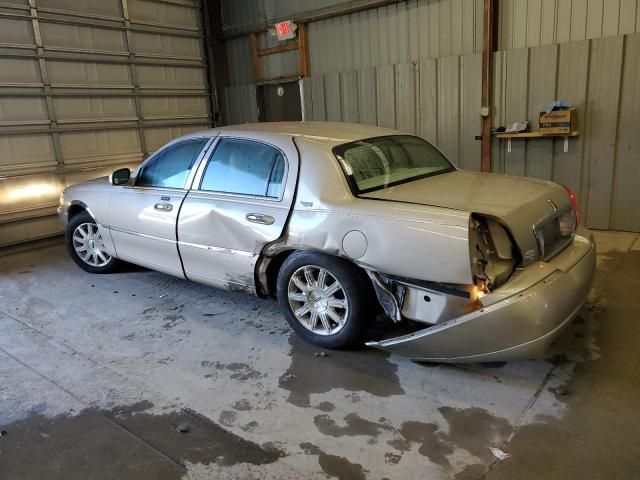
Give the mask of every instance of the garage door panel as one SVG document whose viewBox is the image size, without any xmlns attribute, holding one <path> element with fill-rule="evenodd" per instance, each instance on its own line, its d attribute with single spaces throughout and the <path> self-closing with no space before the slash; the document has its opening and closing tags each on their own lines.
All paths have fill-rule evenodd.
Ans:
<svg viewBox="0 0 640 480">
<path fill-rule="evenodd" d="M 201 115 L 206 116 L 208 113 L 207 97 L 143 97 L 142 104 L 143 115 L 147 117 L 195 115 Z"/>
<path fill-rule="evenodd" d="M 37 4 L 39 8 L 46 8 L 76 12 L 117 17 L 121 17 L 122 15 L 121 0 L 86 0 L 81 2 L 76 0 L 38 0 Z"/>
<path fill-rule="evenodd" d="M 98 158 L 111 158 L 115 156 L 140 154 L 141 150 L 138 134 L 136 129 L 115 129 L 109 130 L 78 132 L 66 132 L 60 134 L 61 152 L 65 164 L 95 161 Z"/>
<path fill-rule="evenodd" d="M 28 6 L 28 0 L 4 0 L 2 3 L 14 5 Z"/>
<path fill-rule="evenodd" d="M 112 64 L 92 62 L 56 61 L 47 61 L 49 78 L 52 84 L 65 85 L 94 85 L 131 86 L 131 73 L 128 65 L 124 64 Z"/>
<path fill-rule="evenodd" d="M 162 87 L 172 86 L 189 88 L 193 87 L 202 88 L 205 83 L 204 69 L 200 68 L 184 67 L 162 66 L 140 65 L 137 70 L 138 74 L 138 80 L 141 86 Z"/>
<path fill-rule="evenodd" d="M 0 171 L 23 169 L 39 165 L 44 166 L 55 166 L 56 162 L 54 152 L 52 139 L 50 134 L 22 134 L 10 136 L 0 136 L 0 165 Z"/>
<path fill-rule="evenodd" d="M 111 51 L 127 52 L 126 36 L 124 31 L 80 26 L 54 23 L 43 23 L 40 27 L 43 42 L 48 48 L 53 47 L 76 48 Z"/>
<path fill-rule="evenodd" d="M 0 126 L 5 122 L 25 122 L 39 120 L 48 121 L 48 113 L 45 99 L 41 97 L 0 97 Z"/>
<path fill-rule="evenodd" d="M 197 0 L 126 0 L 128 15 L 125 19 L 122 0 L 12 0 L 0 0 L 0 39 L 2 58 L 0 69 L 0 237 L 0 246 L 60 233 L 60 226 L 54 214 L 60 190 L 69 185 L 106 175 L 121 167 L 135 168 L 148 155 L 173 138 L 209 127 L 209 90 L 206 72 L 201 19 L 201 2 Z M 34 30 L 40 32 L 45 56 L 37 59 Z"/>
<path fill-rule="evenodd" d="M 0 68 L 0 84 L 5 83 L 36 84 L 41 84 L 42 82 L 39 67 L 37 60 L 28 59 L 6 58 L 2 60 L 3 64 L 3 68 Z"/>
<path fill-rule="evenodd" d="M 156 150 L 172 139 L 190 133 L 205 130 L 211 127 L 206 124 L 202 124 L 200 125 L 166 126 L 160 127 L 151 127 L 144 130 L 145 137 L 150 153 Z"/>
<path fill-rule="evenodd" d="M 49 237 L 59 232 L 61 228 L 59 220 L 54 216 L 45 216 L 26 219 L 19 222 L 14 222 L 2 225 L 0 233 L 0 247 L 30 240 L 34 240 Z"/>
<path fill-rule="evenodd" d="M 0 180 L 0 222 L 6 219 L 8 214 L 11 214 L 45 206 L 54 206 L 58 204 L 59 195 L 61 190 L 59 176 L 55 173 L 47 174 L 25 175 L 9 179 Z"/>
<path fill-rule="evenodd" d="M 191 28 L 195 26 L 200 26 L 200 20 L 197 9 L 187 6 L 144 0 L 129 0 L 128 5 L 130 17 L 132 21 L 150 22 Z"/>
<path fill-rule="evenodd" d="M 133 97 L 58 97 L 54 99 L 54 105 L 58 119 L 62 121 L 76 120 L 103 119 L 128 119 L 136 117 L 135 102 Z"/>
<path fill-rule="evenodd" d="M 27 44 L 31 45 L 35 43 L 32 25 L 30 21 L 6 18 L 0 18 L 0 42 L 5 43 L 10 43 Z"/>
<path fill-rule="evenodd" d="M 134 32 L 132 35 L 136 53 L 141 54 L 146 54 L 176 56 L 192 58 L 199 57 L 203 55 L 201 39 L 195 38 L 167 35 L 160 35 L 153 33 Z"/>
</svg>

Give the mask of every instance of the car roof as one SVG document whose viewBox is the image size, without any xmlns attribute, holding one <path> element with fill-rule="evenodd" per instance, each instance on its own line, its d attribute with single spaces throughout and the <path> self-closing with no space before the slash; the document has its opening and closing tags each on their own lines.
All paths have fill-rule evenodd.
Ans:
<svg viewBox="0 0 640 480">
<path fill-rule="evenodd" d="M 209 130 L 194 133 L 186 136 L 215 136 L 221 133 L 249 138 L 258 136 L 264 138 L 265 135 L 273 135 L 279 137 L 302 137 L 309 141 L 331 149 L 337 145 L 372 137 L 401 134 L 402 132 L 390 129 L 353 123 L 333 122 L 303 121 L 301 122 L 273 122 L 251 123 L 214 128 Z"/>
</svg>

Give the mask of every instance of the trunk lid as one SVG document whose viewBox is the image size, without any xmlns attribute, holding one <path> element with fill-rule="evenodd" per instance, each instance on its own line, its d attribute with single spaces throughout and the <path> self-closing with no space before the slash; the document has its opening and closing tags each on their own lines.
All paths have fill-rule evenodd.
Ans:
<svg viewBox="0 0 640 480">
<path fill-rule="evenodd" d="M 557 184 L 544 180 L 511 176 L 492 173 L 485 173 L 458 170 L 451 172 L 426 178 L 363 194 L 361 198 L 366 198 L 443 207 L 484 215 L 498 219 L 510 231 L 520 250 L 524 264 L 537 258 L 538 244 L 534 230 L 534 226 L 557 211 L 571 207 L 571 202 L 564 188 Z"/>
</svg>

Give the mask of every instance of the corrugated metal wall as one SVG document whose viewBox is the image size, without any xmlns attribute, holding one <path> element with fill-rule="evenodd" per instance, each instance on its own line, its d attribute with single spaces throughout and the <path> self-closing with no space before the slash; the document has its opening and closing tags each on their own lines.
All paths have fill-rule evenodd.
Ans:
<svg viewBox="0 0 640 480">
<path fill-rule="evenodd" d="M 566 99 L 578 108 L 580 137 L 570 139 L 568 152 L 564 152 L 564 139 L 513 140 L 510 153 L 505 141 L 494 139 L 492 164 L 494 171 L 553 180 L 572 188 L 580 198 L 586 225 L 593 228 L 640 231 L 640 136 L 636 133 L 640 120 L 640 34 L 635 34 L 500 52 L 495 54 L 494 105 L 494 125 L 503 125 L 527 119 L 536 127 L 539 112 L 554 98 Z M 455 164 L 465 169 L 480 170 L 480 142 L 474 139 L 480 132 L 481 86 L 480 82 L 481 60 L 478 53 L 319 75 L 304 80 L 305 108 L 309 119 L 367 123 L 416 133 L 438 145 Z"/>
<path fill-rule="evenodd" d="M 527 47 L 560 43 L 640 32 L 640 11 L 637 0 L 500 0 L 499 50 L 507 50 Z"/>
<path fill-rule="evenodd" d="M 502 140 L 494 140 L 492 163 L 495 171 L 551 179 L 569 186 L 579 194 L 588 227 L 640 231 L 640 136 L 635 133 L 640 120 L 640 36 L 632 32 L 640 32 L 640 6 L 638 0 L 500 0 L 499 52 L 495 54 L 494 125 L 502 125 L 527 119 L 536 127 L 538 114 L 554 98 L 566 99 L 578 107 L 581 136 L 570 140 L 567 154 L 561 139 L 513 140 L 510 154 Z M 436 143 L 463 169 L 480 169 L 480 142 L 474 139 L 480 132 L 480 98 L 481 0 L 412 0 L 393 5 L 313 23 L 309 27 L 311 78 L 304 79 L 305 109 L 308 119 L 353 121 L 392 127 L 416 133 Z M 248 40 L 243 37 L 227 41 L 231 73 L 231 85 L 226 91 L 226 109 L 232 124 L 258 120 Z"/>
<path fill-rule="evenodd" d="M 452 161 L 462 168 L 476 170 L 480 169 L 480 142 L 475 140 L 475 136 L 480 134 L 480 116 L 481 84 L 477 81 L 481 73 L 481 58 L 479 53 L 438 59 L 430 59 L 417 63 L 411 62 L 367 68 L 345 72 L 316 75 L 304 80 L 305 110 L 309 120 L 343 121 L 370 124 L 415 133 L 437 144 Z"/>
<path fill-rule="evenodd" d="M 61 189 L 70 184 L 106 174 L 120 166 L 134 165 L 171 138 L 193 130 L 205 128 L 211 123 L 203 46 L 200 5 L 197 0 L 101 0 L 85 1 L 61 0 L 12 0 L 0 4 L 0 237 L 0 246 L 56 234 L 60 230 L 54 215 Z"/>
<path fill-rule="evenodd" d="M 537 116 L 552 98 L 564 98 L 578 108 L 581 137 L 570 139 L 567 154 L 562 139 L 513 140 L 510 153 L 504 141 L 494 140 L 492 163 L 495 171 L 548 179 L 570 186 L 579 195 L 587 226 L 594 228 L 640 231 L 640 137 L 636 132 L 640 119 L 640 34 L 635 34 L 495 53 L 494 121 L 497 126 L 527 119 L 537 126 Z M 474 137 L 480 133 L 480 55 L 470 54 L 354 70 L 313 76 L 304 80 L 305 110 L 309 119 L 358 122 L 394 128 L 419 134 L 435 143 L 461 168 L 480 170 L 480 144 Z"/>
<path fill-rule="evenodd" d="M 483 0 L 409 0 L 400 3 L 311 23 L 309 27 L 311 69 L 314 74 L 337 72 L 353 69 L 481 52 Z M 498 50 L 508 50 L 640 32 L 640 10 L 637 0 L 500 0 L 500 10 Z M 223 4 L 224 29 L 229 33 L 267 24 L 270 20 L 288 15 L 299 14 L 307 10 L 348 2 L 327 0 L 312 3 L 300 0 L 278 1 L 239 1 L 225 0 Z M 249 58 L 249 46 L 247 38 L 236 38 L 228 42 L 228 58 Z M 230 60 L 230 69 L 239 69 L 231 81 L 232 85 L 250 83 L 252 78 L 251 69 L 233 66 Z"/>
<path fill-rule="evenodd" d="M 495 53 L 494 118 L 495 125 L 504 125 L 526 118 L 536 126 L 539 111 L 543 110 L 550 98 L 566 99 L 578 108 L 580 137 L 569 139 L 569 151 L 564 153 L 563 139 L 513 140 L 510 154 L 505 143 L 495 140 L 492 161 L 495 170 L 512 174 L 550 179 L 570 187 L 579 195 L 587 226 L 592 228 L 640 231 L 640 141 L 636 132 L 640 119 L 640 33 Z"/>
<path fill-rule="evenodd" d="M 355 68 L 370 67 L 480 52 L 482 48 L 482 22 L 483 0 L 412 0 L 383 7 L 312 23 L 309 28 L 311 70 L 314 74 L 335 72 Z"/>
</svg>

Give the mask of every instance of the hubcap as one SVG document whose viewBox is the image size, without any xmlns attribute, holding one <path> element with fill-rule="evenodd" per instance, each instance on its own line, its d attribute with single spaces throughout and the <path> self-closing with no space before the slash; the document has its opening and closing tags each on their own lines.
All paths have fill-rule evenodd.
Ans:
<svg viewBox="0 0 640 480">
<path fill-rule="evenodd" d="M 104 243 L 97 225 L 93 223 L 82 223 L 75 228 L 72 238 L 73 244 L 73 248 L 80 259 L 87 264 L 94 267 L 102 267 L 109 263 L 111 256 L 105 250 Z"/>
<path fill-rule="evenodd" d="M 327 269 L 317 266 L 309 265 L 300 268 L 294 272 L 289 281 L 288 288 L 288 294 L 289 304 L 297 320 L 307 329 L 316 334 L 323 335 L 332 335 L 337 333 L 344 327 L 348 314 L 348 301 L 344 289 L 338 280 Z"/>
</svg>

